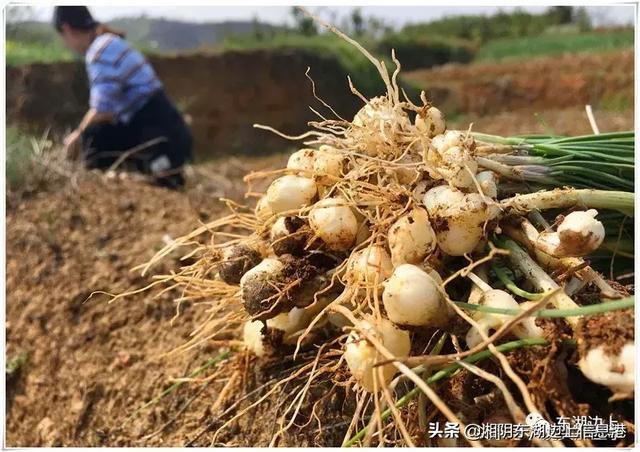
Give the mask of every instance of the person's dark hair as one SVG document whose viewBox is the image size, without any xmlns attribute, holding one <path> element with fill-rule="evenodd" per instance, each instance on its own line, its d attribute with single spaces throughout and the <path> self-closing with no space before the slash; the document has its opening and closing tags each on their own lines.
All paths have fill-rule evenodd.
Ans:
<svg viewBox="0 0 640 452">
<path fill-rule="evenodd" d="M 54 10 L 54 26 L 59 33 L 62 29 L 62 25 L 66 24 L 73 29 L 87 31 L 93 30 L 100 24 L 95 20 L 86 6 L 56 6 Z"/>
<path fill-rule="evenodd" d="M 62 25 L 66 24 L 73 29 L 85 31 L 91 31 L 95 30 L 98 35 L 105 33 L 111 33 L 122 37 L 126 36 L 123 32 L 112 28 L 95 20 L 86 6 L 56 6 L 54 10 L 53 24 L 58 33 L 62 31 Z"/>
</svg>

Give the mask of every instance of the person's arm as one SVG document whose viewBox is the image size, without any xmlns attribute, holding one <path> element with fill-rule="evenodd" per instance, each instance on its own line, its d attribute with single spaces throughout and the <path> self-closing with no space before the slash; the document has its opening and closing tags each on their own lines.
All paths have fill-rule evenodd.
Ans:
<svg viewBox="0 0 640 452">
<path fill-rule="evenodd" d="M 82 133 L 89 126 L 96 123 L 109 122 L 113 122 L 115 118 L 113 112 L 101 112 L 94 108 L 90 108 L 84 116 L 82 120 L 76 129 Z"/>
<path fill-rule="evenodd" d="M 86 129 L 88 127 L 93 124 L 105 122 L 111 122 L 115 119 L 113 113 L 109 112 L 100 112 L 94 108 L 90 108 L 85 114 L 77 127 L 69 134 L 65 138 L 63 143 L 67 156 L 74 159 L 77 157 L 79 144 L 82 134 Z"/>
<path fill-rule="evenodd" d="M 80 143 L 83 132 L 90 126 L 97 123 L 108 122 L 113 122 L 116 118 L 114 99 L 118 97 L 121 88 L 118 77 L 109 71 L 113 70 L 109 65 L 105 65 L 98 61 L 94 61 L 87 64 L 87 72 L 90 83 L 90 107 L 83 117 L 80 123 L 70 134 L 65 137 L 64 142 L 65 149 L 68 157 L 73 158 L 77 157 Z"/>
</svg>

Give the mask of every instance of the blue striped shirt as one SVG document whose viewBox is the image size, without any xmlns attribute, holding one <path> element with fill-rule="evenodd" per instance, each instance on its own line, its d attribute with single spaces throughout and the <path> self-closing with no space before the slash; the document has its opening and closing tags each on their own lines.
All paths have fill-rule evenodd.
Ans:
<svg viewBox="0 0 640 452">
<path fill-rule="evenodd" d="M 114 114 L 118 120 L 124 123 L 128 123 L 136 112 L 140 110 L 151 96 L 162 89 L 162 85 L 151 66 L 140 52 L 131 47 L 126 41 L 114 34 L 107 33 L 97 36 L 91 44 L 85 56 L 86 67 L 90 85 L 90 106 L 99 112 L 110 113 Z"/>
</svg>

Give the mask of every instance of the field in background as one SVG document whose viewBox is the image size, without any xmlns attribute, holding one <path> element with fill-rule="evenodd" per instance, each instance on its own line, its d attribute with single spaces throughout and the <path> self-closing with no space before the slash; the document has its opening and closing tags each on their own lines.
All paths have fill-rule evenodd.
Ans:
<svg viewBox="0 0 640 452">
<path fill-rule="evenodd" d="M 474 16 L 454 15 L 423 23 L 412 23 L 395 30 L 382 17 L 365 17 L 358 8 L 336 25 L 381 58 L 389 58 L 390 49 L 394 48 L 407 69 L 425 68 L 452 62 L 465 62 L 556 54 L 566 52 L 597 52 L 633 46 L 633 28 L 594 28 L 585 7 L 550 6 L 543 13 L 533 14 L 517 9 L 511 13 L 499 12 L 490 16 Z M 188 52 L 215 52 L 241 48 L 246 50 L 283 48 L 332 53 L 345 63 L 345 68 L 353 69 L 352 54 L 344 44 L 299 11 L 292 9 L 289 25 L 271 25 L 258 20 L 199 23 L 144 17 L 115 19 L 109 24 L 126 32 L 128 39 L 138 48 L 148 53 L 159 54 L 172 54 Z M 61 41 L 49 23 L 29 21 L 23 17 L 21 21 L 7 21 L 7 63 L 11 65 L 68 60 L 71 54 L 63 49 Z"/>
<path fill-rule="evenodd" d="M 583 109 L 586 104 L 590 104 L 598 112 L 608 111 L 633 117 L 632 111 L 634 94 L 634 54 L 631 49 L 595 54 L 587 53 L 540 57 L 525 59 L 508 59 L 503 62 L 488 61 L 471 65 L 454 64 L 408 72 L 403 77 L 414 85 L 426 90 L 433 101 L 448 114 L 457 114 L 469 117 L 480 117 L 494 115 L 500 112 L 519 114 L 523 113 L 536 114 L 543 119 L 551 110 L 572 108 Z M 569 133 L 569 130 L 557 130 L 557 133 Z M 552 122 L 548 124 L 552 130 L 556 127 Z"/>
<path fill-rule="evenodd" d="M 7 40 L 5 49 L 6 53 L 6 64 L 10 66 L 22 65 L 32 63 L 48 63 L 64 61 L 69 61 L 73 59 L 73 55 L 63 47 L 60 43 L 54 42 L 47 44 L 39 42 L 29 42 L 13 40 Z"/>
<path fill-rule="evenodd" d="M 319 35 L 309 36 L 293 34 L 276 34 L 268 39 L 258 40 L 252 37 L 230 39 L 224 42 L 224 50 L 231 51 L 276 50 L 301 51 L 308 52 L 320 56 L 335 57 L 342 66 L 347 74 L 351 74 L 352 78 L 363 94 L 372 96 L 385 87 L 381 81 L 379 74 L 370 61 L 349 43 L 333 35 Z M 312 76 L 322 77 L 322 74 L 315 74 L 312 67 Z"/>
<path fill-rule="evenodd" d="M 623 48 L 632 48 L 634 40 L 634 29 L 622 29 L 624 30 L 601 31 L 578 33 L 573 32 L 553 34 L 544 34 L 537 36 L 518 38 L 509 38 L 494 40 L 481 47 L 476 56 L 476 61 L 500 61 L 506 59 L 512 59 L 556 55 L 566 53 L 575 53 L 586 52 L 593 53 L 606 52 Z"/>
<path fill-rule="evenodd" d="M 440 52 L 441 56 L 429 56 L 427 62 L 434 61 L 440 64 L 447 63 L 443 59 L 449 58 L 450 61 L 499 61 L 506 58 L 525 58 L 566 53 L 585 52 L 595 53 L 623 48 L 632 48 L 634 41 L 634 29 L 580 33 L 571 32 L 563 33 L 550 33 L 537 36 L 497 39 L 480 46 L 474 54 L 468 52 L 461 54 L 463 48 L 468 47 L 454 41 L 443 39 L 429 39 L 414 41 L 407 38 L 401 40 L 396 36 L 380 42 L 379 49 L 386 50 L 392 47 L 396 48 L 407 42 L 418 51 L 425 47 L 427 52 Z M 331 36 L 309 36 L 290 34 L 277 34 L 268 40 L 257 40 L 251 37 L 229 39 L 220 46 L 202 47 L 200 51 L 211 51 L 265 49 L 300 49 L 336 55 L 350 69 L 363 69 L 360 56 L 354 54 L 347 44 Z M 47 63 L 73 60 L 75 56 L 63 47 L 55 35 L 48 42 L 8 39 L 6 43 L 6 65 L 14 66 L 32 63 Z M 136 46 L 147 53 L 158 53 L 153 47 L 138 43 Z"/>
</svg>

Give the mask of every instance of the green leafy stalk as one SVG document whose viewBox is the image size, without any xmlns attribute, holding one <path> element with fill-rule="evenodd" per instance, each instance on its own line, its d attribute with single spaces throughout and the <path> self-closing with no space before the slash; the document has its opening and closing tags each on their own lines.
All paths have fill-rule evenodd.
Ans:
<svg viewBox="0 0 640 452">
<path fill-rule="evenodd" d="M 569 137 L 542 135 L 503 137 L 474 133 L 476 139 L 483 142 L 511 146 L 518 157 L 538 157 L 534 165 L 517 165 L 518 179 L 542 184 L 547 187 L 557 187 L 570 186 L 578 188 L 599 188 L 609 190 L 634 190 L 634 163 L 635 153 L 634 132 L 614 132 L 604 134 Z"/>
<path fill-rule="evenodd" d="M 507 288 L 514 294 L 529 300 L 537 300 L 541 298 L 544 294 L 531 293 L 524 290 L 518 287 L 508 276 L 502 267 L 492 264 L 491 267 L 494 272 L 498 278 L 504 285 Z"/>
</svg>

